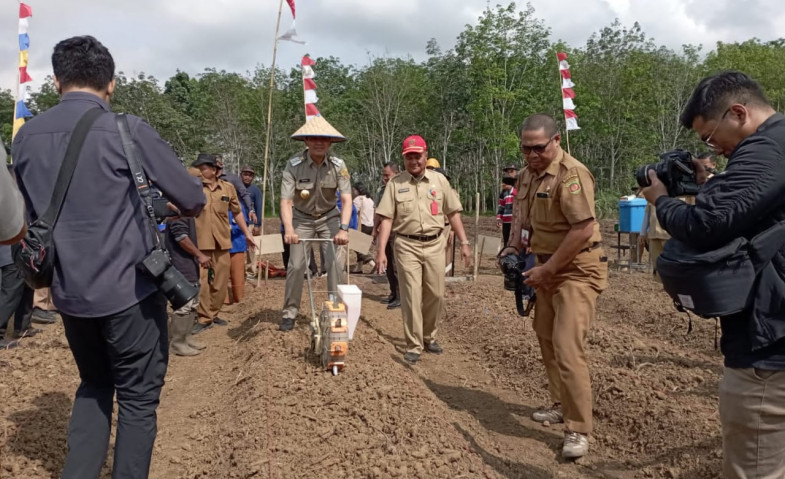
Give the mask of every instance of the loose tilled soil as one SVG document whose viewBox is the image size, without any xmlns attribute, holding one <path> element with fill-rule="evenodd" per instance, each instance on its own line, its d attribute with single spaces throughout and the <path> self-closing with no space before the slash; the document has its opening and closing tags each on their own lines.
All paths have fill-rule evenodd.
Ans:
<svg viewBox="0 0 785 479">
<path fill-rule="evenodd" d="M 402 328 L 399 310 L 389 311 L 377 301 L 388 293 L 388 284 L 368 274 L 351 278 L 363 291 L 362 317 L 350 348 L 346 370 L 335 378 L 307 360 L 308 321 L 301 317 L 294 332 L 283 334 L 277 328 L 285 283 L 279 277 L 248 291 L 246 300 L 221 316 L 231 321 L 228 327 L 215 327 L 199 336 L 210 345 L 202 355 L 191 359 L 172 356 L 159 411 L 159 431 L 152 464 L 151 478 L 553 478 L 707 478 L 720 476 L 721 446 L 716 387 L 721 373 L 721 355 L 714 350 L 715 322 L 697 319 L 690 335 L 686 316 L 676 313 L 666 295 L 644 272 L 611 271 L 610 287 L 600 297 L 597 319 L 587 340 L 595 403 L 596 430 L 591 439 L 590 455 L 573 463 L 560 460 L 561 427 L 540 425 L 528 419 L 533 409 L 548 404 L 545 376 L 531 322 L 516 315 L 512 293 L 502 289 L 502 278 L 488 256 L 482 261 L 478 281 L 448 282 L 446 318 L 441 322 L 439 338 L 446 351 L 440 356 L 424 354 L 419 364 L 410 367 L 402 361 Z M 66 427 L 78 378 L 60 323 L 0 355 L 0 478 L 51 478 L 59 475 L 65 456 Z M 610 224 L 604 224 L 606 246 L 617 242 Z M 481 232 L 496 236 L 491 219 L 483 218 Z M 316 279 L 316 290 L 326 289 L 326 279 Z M 102 477 L 110 478 L 111 452 Z M 269 232 L 277 231 L 277 222 L 269 221 Z M 307 314 L 309 307 L 305 293 L 302 311 Z M 608 255 L 615 260 L 616 252 L 608 246 Z M 459 275 L 471 274 L 461 265 Z"/>
</svg>

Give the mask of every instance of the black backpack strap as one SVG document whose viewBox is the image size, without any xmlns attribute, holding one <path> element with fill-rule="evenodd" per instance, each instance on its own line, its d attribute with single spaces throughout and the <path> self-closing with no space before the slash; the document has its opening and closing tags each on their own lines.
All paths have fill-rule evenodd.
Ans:
<svg viewBox="0 0 785 479">
<path fill-rule="evenodd" d="M 134 183 L 135 188 L 139 195 L 148 218 L 156 249 L 164 249 L 159 236 L 152 199 L 151 190 L 150 185 L 140 161 L 138 149 L 131 136 L 127 115 L 123 114 L 116 114 L 116 121 L 123 145 L 124 150 Z"/>
<path fill-rule="evenodd" d="M 79 157 L 87 135 L 96 119 L 106 111 L 101 108 L 94 108 L 89 110 L 80 118 L 71 134 L 63 162 L 59 171 L 49 206 L 43 216 L 37 218 L 39 222 L 49 227 L 53 228 L 57 221 L 67 192 L 69 188 Z"/>
</svg>

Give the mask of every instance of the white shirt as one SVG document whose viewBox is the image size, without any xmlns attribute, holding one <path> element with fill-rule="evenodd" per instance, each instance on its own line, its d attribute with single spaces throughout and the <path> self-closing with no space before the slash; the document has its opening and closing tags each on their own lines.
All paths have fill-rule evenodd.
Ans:
<svg viewBox="0 0 785 479">
<path fill-rule="evenodd" d="M 360 224 L 366 226 L 374 227 L 374 201 L 370 198 L 366 196 L 357 196 L 353 201 L 353 203 L 358 212 Z"/>
</svg>

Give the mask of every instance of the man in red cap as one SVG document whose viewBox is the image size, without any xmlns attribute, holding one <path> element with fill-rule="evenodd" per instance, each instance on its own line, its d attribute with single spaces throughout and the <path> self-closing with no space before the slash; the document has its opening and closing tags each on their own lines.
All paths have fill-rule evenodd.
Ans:
<svg viewBox="0 0 785 479">
<path fill-rule="evenodd" d="M 377 264 L 380 274 L 384 273 L 387 267 L 385 248 L 391 231 L 395 232 L 394 254 L 399 275 L 404 331 L 407 347 L 404 359 L 411 364 L 417 363 L 423 350 L 439 355 L 443 350 L 436 340 L 437 322 L 443 311 L 445 257 L 444 253 L 446 237 L 442 234 L 445 223 L 449 222 L 462 245 L 461 253 L 468 267 L 471 260 L 471 251 L 461 219 L 462 206 L 445 176 L 437 171 L 426 169 L 427 145 L 423 138 L 415 135 L 404 139 L 402 150 L 406 171 L 392 178 L 389 182 L 376 212 L 382 219 L 379 229 Z"/>
</svg>

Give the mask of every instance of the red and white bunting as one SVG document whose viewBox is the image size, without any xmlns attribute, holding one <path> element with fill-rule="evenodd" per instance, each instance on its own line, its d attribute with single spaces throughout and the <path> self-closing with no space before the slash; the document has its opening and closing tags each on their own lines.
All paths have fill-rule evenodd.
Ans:
<svg viewBox="0 0 785 479">
<path fill-rule="evenodd" d="M 304 101 L 305 105 L 306 121 L 308 121 L 317 116 L 321 116 L 315 104 L 318 102 L 318 97 L 316 93 L 317 86 L 313 79 L 316 75 L 312 67 L 315 65 L 315 61 L 307 55 L 302 58 L 301 64 L 302 66 L 303 79 Z"/>
<path fill-rule="evenodd" d="M 561 79 L 561 84 L 566 131 L 581 129 L 579 128 L 577 120 L 577 116 L 574 110 L 576 107 L 574 101 L 575 93 L 572 88 L 576 85 L 571 81 L 570 66 L 567 60 L 567 54 L 562 52 L 558 52 L 557 57 L 559 64 L 559 71 Z"/>
</svg>

